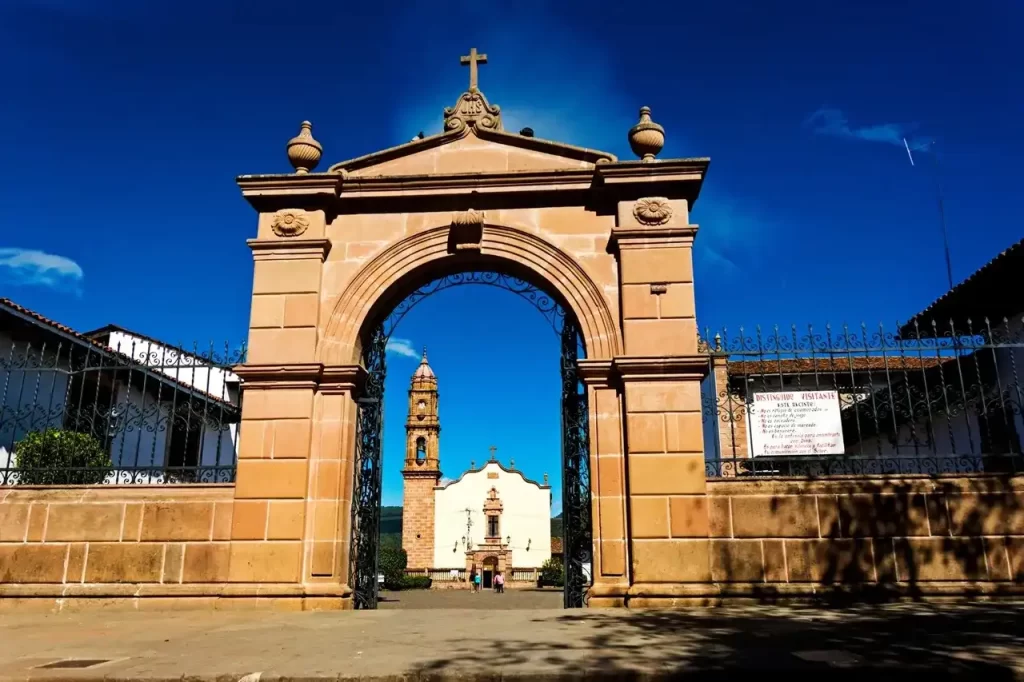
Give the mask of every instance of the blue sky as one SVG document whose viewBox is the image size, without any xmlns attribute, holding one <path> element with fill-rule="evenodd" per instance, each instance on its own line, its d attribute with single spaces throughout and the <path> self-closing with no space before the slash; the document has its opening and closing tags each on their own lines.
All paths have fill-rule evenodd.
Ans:
<svg viewBox="0 0 1024 682">
<path fill-rule="evenodd" d="M 482 90 L 504 110 L 507 128 L 533 127 L 537 136 L 603 149 L 631 159 L 625 135 L 643 104 L 668 131 L 663 157 L 711 156 L 711 170 L 692 216 L 701 226 L 696 251 L 698 313 L 702 327 L 842 321 L 894 324 L 920 310 L 946 289 L 932 160 L 922 149 L 911 167 L 901 138 L 921 147 L 934 140 L 946 206 L 954 279 L 960 280 L 1024 234 L 1017 212 L 1024 141 L 1024 62 L 1017 33 L 1024 22 L 1024 5 L 1013 0 L 906 2 L 734 2 L 697 3 L 535 2 L 296 3 L 170 0 L 7 0 L 0 5 L 0 149 L 0 293 L 78 329 L 114 322 L 172 341 L 238 340 L 246 335 L 252 259 L 244 241 L 255 233 L 255 217 L 232 182 L 238 174 L 288 171 L 283 145 L 308 118 L 330 164 L 440 130 L 441 109 L 455 101 L 468 79 L 457 58 L 474 45 L 491 58 L 480 74 Z M 442 383 L 443 459 L 446 473 L 456 473 L 494 444 L 532 476 L 557 472 L 558 426 L 554 338 L 536 312 L 507 293 L 484 288 L 449 292 L 415 309 L 398 330 L 416 348 L 426 343 Z M 394 354 L 389 382 L 386 501 L 398 500 L 405 384 L 416 360 Z M 512 379 L 530 399 L 524 406 L 503 389 Z"/>
</svg>

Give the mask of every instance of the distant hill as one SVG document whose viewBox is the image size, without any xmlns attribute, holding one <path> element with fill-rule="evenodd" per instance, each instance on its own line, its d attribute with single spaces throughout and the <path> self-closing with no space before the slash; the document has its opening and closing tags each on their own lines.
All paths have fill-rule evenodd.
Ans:
<svg viewBox="0 0 1024 682">
<path fill-rule="evenodd" d="M 563 537 L 563 518 L 561 513 L 551 519 L 551 536 L 560 538 Z"/>
<path fill-rule="evenodd" d="M 401 535 L 403 509 L 399 506 L 382 506 L 380 520 L 380 532 L 382 536 Z M 551 531 L 552 537 L 562 537 L 563 524 L 562 519 L 562 514 L 560 514 L 551 519 Z"/>
<path fill-rule="evenodd" d="M 380 529 L 381 534 L 401 534 L 402 526 L 402 513 L 403 511 L 401 506 L 381 506 Z"/>
</svg>

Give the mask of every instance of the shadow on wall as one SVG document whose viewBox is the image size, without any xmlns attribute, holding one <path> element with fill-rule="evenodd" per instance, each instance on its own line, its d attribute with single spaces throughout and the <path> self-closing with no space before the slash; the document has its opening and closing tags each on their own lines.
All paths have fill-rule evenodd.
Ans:
<svg viewBox="0 0 1024 682">
<path fill-rule="evenodd" d="M 730 583 L 746 583 L 746 595 L 766 604 L 782 600 L 802 583 L 822 602 L 836 604 L 947 595 L 961 597 L 1020 593 L 1024 577 L 1024 489 L 1019 478 L 996 477 L 914 479 L 740 483 L 724 482 L 718 485 L 731 500 L 729 529 L 736 528 L 736 537 L 712 540 L 712 578 L 728 594 Z M 743 522 L 744 499 L 763 501 L 766 494 L 773 495 L 764 507 L 770 519 L 754 524 L 765 529 L 760 540 L 741 540 L 740 529 L 751 524 Z M 760 550 L 760 572 L 749 564 L 752 553 L 755 561 Z M 737 551 L 744 542 L 755 544 L 746 551 Z M 773 486 L 772 494 L 760 489 L 763 484 Z M 800 490 L 814 485 L 818 492 Z"/>
<path fill-rule="evenodd" d="M 552 642 L 530 642 L 497 636 L 477 638 L 455 646 L 444 656 L 419 668 L 416 672 L 426 679 L 451 672 L 488 671 L 512 675 L 520 667 L 539 660 L 561 669 L 564 679 L 587 679 L 638 680 L 673 679 L 700 680 L 739 679 L 737 673 L 783 672 L 827 675 L 829 680 L 898 679 L 982 679 L 994 682 L 1019 679 L 1013 672 L 1022 655 L 1021 637 L 1024 609 L 1021 605 L 937 606 L 902 604 L 833 611 L 758 606 L 742 608 L 669 612 L 637 611 L 620 616 L 598 611 L 567 613 L 558 619 L 567 634 Z"/>
</svg>

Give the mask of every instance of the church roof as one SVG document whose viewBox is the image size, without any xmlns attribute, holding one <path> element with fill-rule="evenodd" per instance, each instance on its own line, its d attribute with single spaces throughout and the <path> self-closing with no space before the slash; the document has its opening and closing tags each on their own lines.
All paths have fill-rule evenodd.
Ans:
<svg viewBox="0 0 1024 682">
<path fill-rule="evenodd" d="M 550 484 L 542 484 L 528 478 L 519 470 L 512 467 L 506 467 L 498 459 L 492 459 L 485 462 L 483 466 L 469 468 L 460 475 L 459 478 L 448 482 L 438 488 L 445 489 L 462 481 L 464 477 L 468 475 L 482 472 L 490 465 L 495 465 L 506 473 L 519 475 L 526 483 L 531 484 L 542 489 L 550 489 Z"/>
<path fill-rule="evenodd" d="M 437 379 L 432 369 L 428 364 L 426 348 L 424 346 L 421 362 L 413 374 L 413 379 Z"/>
</svg>

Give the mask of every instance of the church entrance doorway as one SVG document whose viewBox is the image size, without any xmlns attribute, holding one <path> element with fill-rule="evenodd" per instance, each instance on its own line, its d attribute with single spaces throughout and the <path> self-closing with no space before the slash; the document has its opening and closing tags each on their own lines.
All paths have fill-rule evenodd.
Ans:
<svg viewBox="0 0 1024 682">
<path fill-rule="evenodd" d="M 591 518 L 589 415 L 587 392 L 579 376 L 579 360 L 585 357 L 584 341 L 574 314 L 560 299 L 501 263 L 488 263 L 493 269 L 462 270 L 435 277 L 422 286 L 406 286 L 390 298 L 385 296 L 361 334 L 362 364 L 367 373 L 362 396 L 359 400 L 355 448 L 356 476 L 353 490 L 351 576 L 356 609 L 377 609 L 379 588 L 380 515 L 382 484 L 382 437 L 387 344 L 399 322 L 416 304 L 435 293 L 456 286 L 475 284 L 500 288 L 515 294 L 532 304 L 550 324 L 559 341 L 560 356 L 551 369 L 559 371 L 561 390 L 562 543 L 563 605 L 567 608 L 583 607 L 591 580 L 593 537 Z M 480 549 L 497 549 L 505 559 L 501 562 L 493 555 L 473 561 L 471 544 L 465 548 L 468 561 L 467 583 L 478 570 L 482 588 L 493 588 L 495 575 L 501 571 L 506 581 L 514 577 L 514 550 L 508 566 L 508 544 L 496 521 Z M 429 439 L 423 443 L 417 437 L 412 477 L 429 479 L 431 451 Z M 493 494 L 484 513 L 500 514 L 501 502 Z M 432 490 L 437 482 L 436 476 L 425 484 Z M 403 518 L 403 525 L 414 520 Z"/>
<path fill-rule="evenodd" d="M 483 588 L 490 589 L 494 587 L 494 578 L 498 570 L 498 562 L 496 557 L 490 557 L 485 560 L 483 566 L 483 573 L 482 580 Z"/>
</svg>

